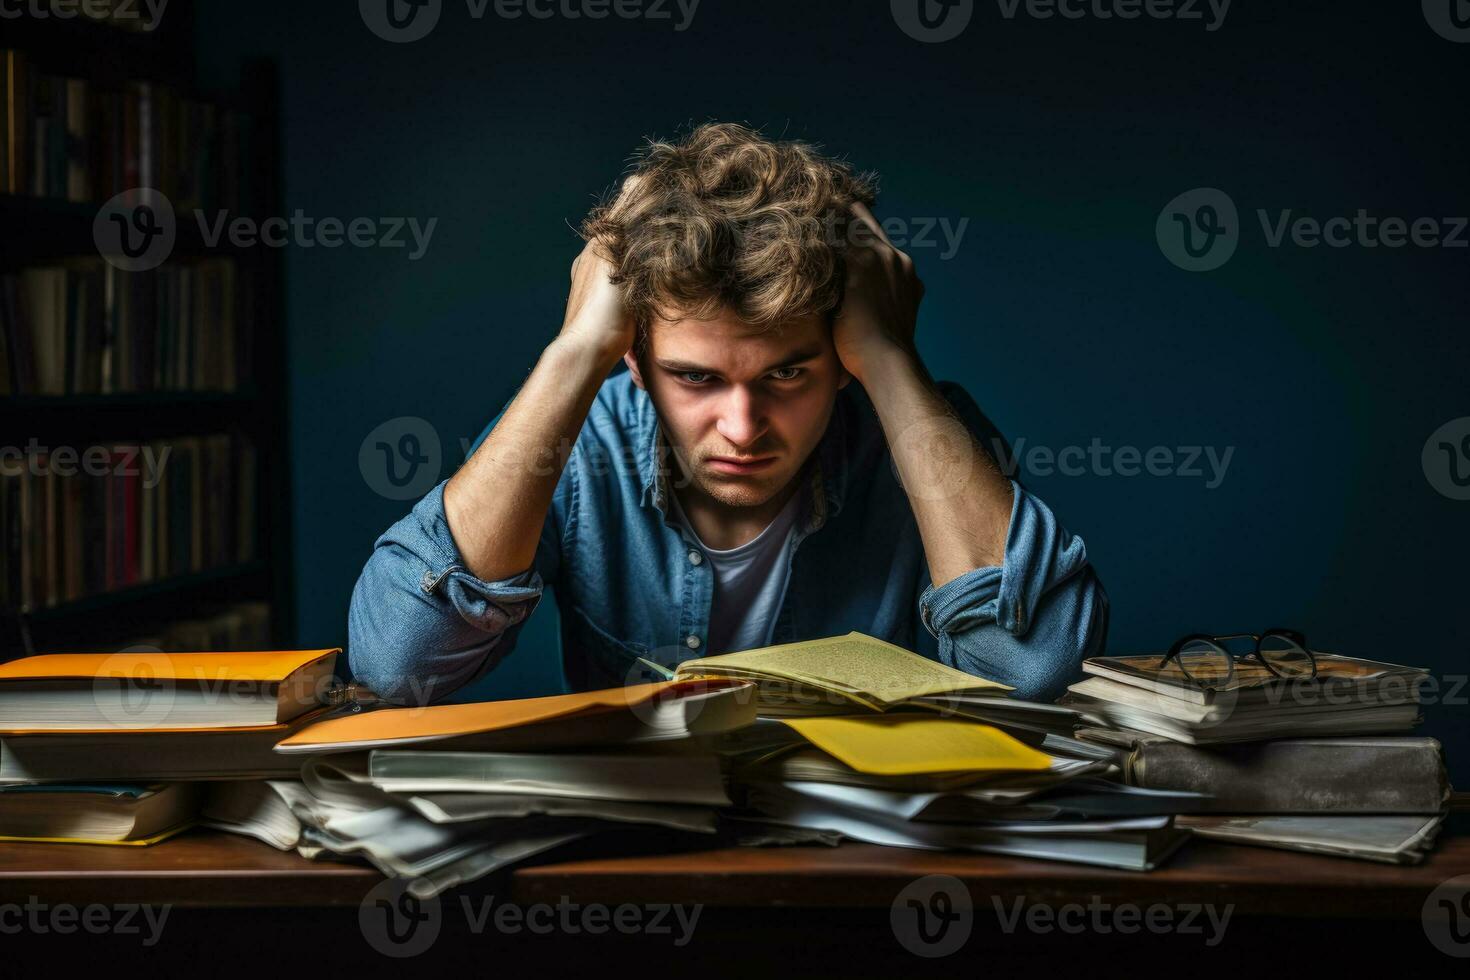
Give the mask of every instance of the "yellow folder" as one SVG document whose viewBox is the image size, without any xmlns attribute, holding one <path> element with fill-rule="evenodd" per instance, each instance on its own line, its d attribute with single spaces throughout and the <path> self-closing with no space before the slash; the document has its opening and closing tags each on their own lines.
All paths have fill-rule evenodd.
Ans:
<svg viewBox="0 0 1470 980">
<path fill-rule="evenodd" d="M 1030 747 L 997 728 L 967 720 L 911 715 L 888 714 L 810 717 L 781 719 L 784 723 L 819 748 L 850 767 L 866 774 L 899 776 L 966 771 L 1037 771 L 1049 769 L 1053 758 Z"/>
</svg>

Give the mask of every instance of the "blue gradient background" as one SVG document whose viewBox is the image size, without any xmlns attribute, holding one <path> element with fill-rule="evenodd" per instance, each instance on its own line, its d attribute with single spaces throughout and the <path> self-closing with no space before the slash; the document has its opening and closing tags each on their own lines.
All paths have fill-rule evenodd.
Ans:
<svg viewBox="0 0 1470 980">
<path fill-rule="evenodd" d="M 1431 431 L 1470 412 L 1466 318 L 1470 249 L 1268 248 L 1256 208 L 1327 218 L 1366 210 L 1408 219 L 1470 214 L 1463 98 L 1470 78 L 1470 51 L 1429 31 L 1418 5 L 1236 2 L 1218 32 L 1197 22 L 1004 19 L 994 3 L 978 3 L 973 24 L 954 42 L 919 44 L 896 28 L 887 0 L 847 3 L 705 0 L 685 33 L 666 21 L 476 20 L 450 0 L 433 35 L 410 45 L 389 45 L 366 30 L 353 3 L 202 3 L 197 25 L 203 77 L 232 86 L 242 56 L 273 55 L 282 72 L 285 203 L 314 217 L 438 217 L 427 257 L 410 263 L 403 249 L 290 249 L 287 265 L 299 644 L 342 644 L 349 591 L 375 537 L 409 506 L 375 495 L 358 471 L 358 447 L 370 429 L 393 416 L 423 416 L 440 432 L 446 477 L 558 328 L 578 221 L 645 135 L 667 136 L 701 120 L 738 120 L 815 143 L 883 176 L 879 217 L 970 219 L 959 254 L 942 262 L 939 248 L 910 248 L 928 288 L 919 326 L 920 348 L 935 375 L 963 383 L 1012 441 L 1034 446 L 1235 447 L 1226 480 L 1211 491 L 1203 478 L 1021 475 L 1086 542 L 1113 600 L 1111 653 L 1160 649 L 1179 633 L 1299 626 L 1322 648 L 1429 667 L 1462 678 L 1470 668 L 1466 594 L 1470 504 L 1441 497 L 1426 480 L 1419 454 Z M 1214 273 L 1184 273 L 1163 258 L 1153 233 L 1158 212 L 1176 195 L 1201 185 L 1225 189 L 1241 210 L 1242 242 L 1232 261 Z M 536 614 L 513 657 L 466 696 L 503 697 L 557 691 L 560 681 L 551 602 Z M 1446 741 L 1457 782 L 1470 785 L 1470 689 L 1460 688 L 1460 705 L 1431 707 L 1426 732 Z"/>
</svg>

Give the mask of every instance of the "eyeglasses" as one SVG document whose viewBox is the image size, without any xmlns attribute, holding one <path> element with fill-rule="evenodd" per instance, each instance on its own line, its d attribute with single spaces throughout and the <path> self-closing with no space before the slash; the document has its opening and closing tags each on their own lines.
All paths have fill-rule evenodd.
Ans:
<svg viewBox="0 0 1470 980">
<path fill-rule="evenodd" d="M 1279 678 L 1314 678 L 1317 673 L 1317 664 L 1303 633 L 1292 629 L 1272 628 L 1258 635 L 1249 633 L 1214 636 L 1206 634 L 1192 634 L 1182 637 L 1173 644 L 1157 666 L 1161 669 L 1174 662 L 1187 677 L 1198 682 L 1228 682 L 1234 678 L 1237 661 L 1245 661 L 1252 657 L 1259 661 L 1272 676 Z M 1246 639 L 1253 641 L 1252 650 L 1233 653 L 1224 645 L 1228 642 Z"/>
</svg>

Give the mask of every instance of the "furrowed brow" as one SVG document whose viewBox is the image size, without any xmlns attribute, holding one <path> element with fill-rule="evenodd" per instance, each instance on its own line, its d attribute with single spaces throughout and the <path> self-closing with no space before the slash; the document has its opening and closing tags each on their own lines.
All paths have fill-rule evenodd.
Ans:
<svg viewBox="0 0 1470 980">
<path fill-rule="evenodd" d="M 780 361 L 772 364 L 762 370 L 762 374 L 781 368 L 795 366 L 814 359 L 820 356 L 822 352 L 820 348 L 815 346 L 799 349 L 790 353 Z"/>
<path fill-rule="evenodd" d="M 819 357 L 822 352 L 820 348 L 810 347 L 791 352 L 778 361 L 767 366 L 757 373 L 762 374 L 782 368 L 795 366 Z M 697 373 L 719 375 L 720 371 L 689 362 L 670 360 L 656 359 L 655 363 L 661 368 L 672 373 Z"/>
<path fill-rule="evenodd" d="M 656 364 L 664 370 L 674 373 L 695 373 L 714 374 L 719 373 L 712 369 L 688 362 L 656 359 Z"/>
</svg>

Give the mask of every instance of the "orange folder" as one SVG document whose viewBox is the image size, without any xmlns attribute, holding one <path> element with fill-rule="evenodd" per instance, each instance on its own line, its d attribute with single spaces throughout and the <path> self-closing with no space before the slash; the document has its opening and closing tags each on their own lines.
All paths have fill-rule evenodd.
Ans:
<svg viewBox="0 0 1470 980">
<path fill-rule="evenodd" d="M 437 740 L 500 731 L 575 716 L 618 712 L 665 697 L 674 697 L 729 686 L 742 686 L 746 681 L 697 680 L 663 681 L 625 687 L 536 698 L 434 706 L 379 709 L 323 720 L 300 731 L 276 744 L 277 753 L 305 753 L 336 750 L 355 750 Z"/>
</svg>

